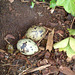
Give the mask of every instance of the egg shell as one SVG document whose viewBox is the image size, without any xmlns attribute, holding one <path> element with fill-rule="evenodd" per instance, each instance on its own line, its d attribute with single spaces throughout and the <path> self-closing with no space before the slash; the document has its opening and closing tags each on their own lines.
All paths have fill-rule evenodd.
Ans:
<svg viewBox="0 0 75 75">
<path fill-rule="evenodd" d="M 46 31 L 46 29 L 44 27 L 40 26 L 33 26 L 31 27 L 30 27 L 26 33 L 25 37 L 26 35 L 26 37 L 31 39 L 35 41 L 38 41 L 43 38 L 44 34 Z"/>
<path fill-rule="evenodd" d="M 27 55 L 31 55 L 38 51 L 38 47 L 35 42 L 29 39 L 22 39 L 20 40 L 19 40 L 17 44 L 17 48 L 22 54 Z"/>
</svg>

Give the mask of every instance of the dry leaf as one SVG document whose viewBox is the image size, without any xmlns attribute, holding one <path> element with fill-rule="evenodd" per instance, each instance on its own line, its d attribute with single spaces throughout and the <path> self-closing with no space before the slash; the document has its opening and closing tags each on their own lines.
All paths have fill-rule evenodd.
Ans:
<svg viewBox="0 0 75 75">
<path fill-rule="evenodd" d="M 5 38 L 6 39 L 10 39 L 8 38 L 14 39 L 16 38 L 12 35 L 11 34 L 7 34 Z"/>
<path fill-rule="evenodd" d="M 21 2 L 29 2 L 29 0 L 21 0 Z"/>
<path fill-rule="evenodd" d="M 15 39 L 15 37 L 13 35 L 9 34 L 7 34 L 5 38 L 4 36 L 4 40 L 9 44 L 11 43 L 7 40 L 10 38 Z"/>
<path fill-rule="evenodd" d="M 67 75 L 75 75 L 75 74 L 70 68 L 66 67 L 63 67 L 61 65 L 59 70 L 61 70 L 59 71 Z"/>
<path fill-rule="evenodd" d="M 9 0 L 10 3 L 14 2 L 14 0 Z"/>
<path fill-rule="evenodd" d="M 46 50 L 52 51 L 50 50 L 52 50 L 53 42 L 53 41 L 54 29 L 53 29 L 51 33 L 48 34 L 47 45 L 46 46 Z"/>
</svg>

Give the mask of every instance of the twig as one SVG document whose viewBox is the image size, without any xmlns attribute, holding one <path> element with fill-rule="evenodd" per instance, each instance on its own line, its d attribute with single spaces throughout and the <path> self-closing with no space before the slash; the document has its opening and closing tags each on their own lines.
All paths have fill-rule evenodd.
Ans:
<svg viewBox="0 0 75 75">
<path fill-rule="evenodd" d="M 21 2 L 26 2 L 26 3 L 30 1 L 21 0 Z"/>
<path fill-rule="evenodd" d="M 45 50 L 45 48 L 43 47 L 39 47 L 40 50 Z"/>
<path fill-rule="evenodd" d="M 8 38 L 4 38 L 5 41 L 9 44 L 11 43 L 6 39 Z"/>
<path fill-rule="evenodd" d="M 74 17 L 70 27 L 71 30 L 75 19 L 75 17 Z"/>
<path fill-rule="evenodd" d="M 43 37 L 37 44 L 39 47 L 39 44 L 44 38 L 47 34 L 48 32 L 48 30 L 47 30 Z"/>
<path fill-rule="evenodd" d="M 45 26 L 42 26 L 49 31 L 51 31 L 53 30 Z"/>
<path fill-rule="evenodd" d="M 35 1 L 36 4 L 48 4 L 51 5 L 49 3 L 45 2 L 41 2 Z"/>
<path fill-rule="evenodd" d="M 14 65 L 8 64 L 1 64 L 1 66 L 10 66 L 14 67 L 15 66 L 15 67 L 19 65 Z"/>
<path fill-rule="evenodd" d="M 35 66 L 36 63 L 37 63 L 37 60 L 43 56 L 44 56 L 45 53 L 46 53 L 46 50 L 42 51 L 39 55 L 34 55 L 38 57 L 35 59 L 32 56 L 29 60 L 32 60 L 32 58 L 34 59 L 34 64 L 25 70 L 23 70 L 19 75 L 23 75 L 23 73 L 27 74 L 30 70 L 33 69 L 34 66 Z M 36 61 L 35 61 L 36 60 Z"/>
<path fill-rule="evenodd" d="M 9 54 L 5 51 L 1 49 L 0 48 L 0 52 L 4 53 L 8 55 Z"/>
<path fill-rule="evenodd" d="M 43 56 L 45 55 L 43 54 L 45 54 L 47 50 L 43 50 L 43 51 L 38 52 L 32 56 L 31 57 L 29 60 L 32 60 L 35 56 L 37 61 L 39 59 Z M 34 60 L 35 60 L 35 59 L 34 58 Z"/>
<path fill-rule="evenodd" d="M 75 17 L 74 17 L 70 27 L 71 30 L 75 19 Z M 71 35 L 68 36 L 71 37 Z"/>
<path fill-rule="evenodd" d="M 57 33 L 63 38 L 64 38 L 62 34 L 61 33 Z"/>
<path fill-rule="evenodd" d="M 21 75 L 33 72 L 38 70 L 42 70 L 46 68 L 47 67 L 51 66 L 51 64 L 46 64 L 48 65 L 45 65 L 35 68 L 25 71 L 27 70 L 25 70 L 22 72 L 18 74 Z"/>
</svg>

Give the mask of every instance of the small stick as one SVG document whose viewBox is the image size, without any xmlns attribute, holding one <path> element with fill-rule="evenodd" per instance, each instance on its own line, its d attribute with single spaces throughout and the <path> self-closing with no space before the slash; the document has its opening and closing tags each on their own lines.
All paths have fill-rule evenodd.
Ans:
<svg viewBox="0 0 75 75">
<path fill-rule="evenodd" d="M 27 70 L 22 71 L 24 72 L 19 73 L 19 75 L 23 75 L 29 73 L 39 70 L 42 70 L 46 68 L 47 67 L 51 66 L 51 64 L 46 64 L 48 65 L 45 65 L 35 68 L 25 71 Z"/>
<path fill-rule="evenodd" d="M 14 65 L 8 64 L 1 64 L 1 66 L 10 66 L 14 67 L 15 66 L 15 67 L 19 65 Z"/>
<path fill-rule="evenodd" d="M 5 53 L 8 55 L 9 54 L 5 51 L 1 49 L 0 48 L 0 52 Z"/>
<path fill-rule="evenodd" d="M 6 39 L 8 38 L 4 38 L 5 41 L 9 44 L 11 43 Z"/>
<path fill-rule="evenodd" d="M 36 4 L 50 4 L 46 2 L 41 2 L 35 1 Z"/>
<path fill-rule="evenodd" d="M 75 19 L 75 17 L 74 17 L 70 27 L 71 30 Z M 71 35 L 68 36 L 71 37 Z"/>
<path fill-rule="evenodd" d="M 49 31 L 51 31 L 53 30 L 45 26 L 42 26 Z"/>
<path fill-rule="evenodd" d="M 47 34 L 48 32 L 48 30 L 47 30 L 43 37 L 37 44 L 39 47 L 39 44 Z"/>
<path fill-rule="evenodd" d="M 71 30 L 75 19 L 75 17 L 74 17 L 70 27 Z"/>
<path fill-rule="evenodd" d="M 21 2 L 28 2 L 30 1 L 21 0 Z"/>
<path fill-rule="evenodd" d="M 40 50 L 45 50 L 45 48 L 43 47 L 39 47 Z"/>
<path fill-rule="evenodd" d="M 64 38 L 62 34 L 58 33 L 62 38 Z"/>
</svg>

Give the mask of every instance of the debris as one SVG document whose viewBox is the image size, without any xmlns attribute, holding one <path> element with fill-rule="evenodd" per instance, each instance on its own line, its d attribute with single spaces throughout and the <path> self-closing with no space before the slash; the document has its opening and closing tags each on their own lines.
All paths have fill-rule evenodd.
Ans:
<svg viewBox="0 0 75 75">
<path fill-rule="evenodd" d="M 43 36 L 41 40 L 38 40 L 40 41 L 36 44 L 39 46 L 41 41 L 42 41 L 47 34 L 48 33 L 48 29 Z"/>
<path fill-rule="evenodd" d="M 39 47 L 40 50 L 45 50 L 45 48 L 43 47 Z"/>
<path fill-rule="evenodd" d="M 51 66 L 51 64 L 46 64 L 48 65 L 45 65 L 35 68 L 25 71 L 27 70 L 25 70 L 22 72 L 18 74 L 21 75 L 29 73 L 36 71 L 45 69 L 47 67 Z"/>
<path fill-rule="evenodd" d="M 53 29 L 51 33 L 48 34 L 48 38 L 46 48 L 46 50 L 49 50 L 51 52 L 53 45 L 53 41 L 54 29 Z"/>
<path fill-rule="evenodd" d="M 75 75 L 75 74 L 70 68 L 66 67 L 60 66 L 59 71 L 67 75 Z"/>
<path fill-rule="evenodd" d="M 3 53 L 7 54 L 8 55 L 6 52 L 7 51 L 5 51 L 1 49 L 0 48 L 0 52 Z"/>
<path fill-rule="evenodd" d="M 9 34 L 7 34 L 5 38 L 7 39 L 12 38 L 10 39 L 15 39 L 15 37 L 13 35 Z"/>
<path fill-rule="evenodd" d="M 29 0 L 21 0 L 21 2 L 29 2 Z"/>
<path fill-rule="evenodd" d="M 45 54 L 45 58 L 48 59 L 50 57 L 50 53 L 47 51 Z"/>
<path fill-rule="evenodd" d="M 13 35 L 9 34 L 7 34 L 5 38 L 4 36 L 4 40 L 9 44 L 11 43 L 7 40 L 11 38 L 11 39 L 15 39 L 15 37 Z"/>
<path fill-rule="evenodd" d="M 7 44 L 6 48 L 8 53 L 13 54 L 14 49 L 13 46 L 14 45 L 8 44 Z"/>
</svg>

